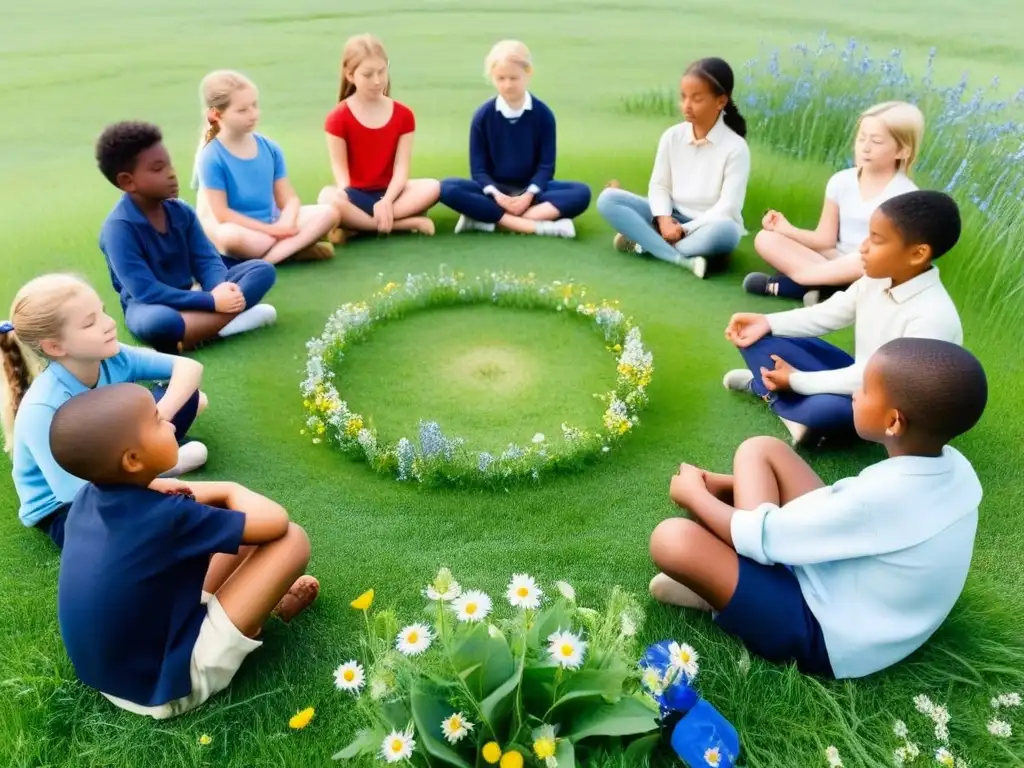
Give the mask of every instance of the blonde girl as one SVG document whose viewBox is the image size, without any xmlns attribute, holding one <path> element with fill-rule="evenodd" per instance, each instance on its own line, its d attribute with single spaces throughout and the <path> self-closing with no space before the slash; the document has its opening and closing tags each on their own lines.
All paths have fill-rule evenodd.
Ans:
<svg viewBox="0 0 1024 768">
<path fill-rule="evenodd" d="M 197 156 L 193 187 L 199 187 L 198 212 L 206 234 L 222 253 L 240 259 L 261 259 L 274 265 L 294 256 L 295 260 L 318 260 L 333 257 L 332 245 L 321 241 L 338 224 L 338 210 L 330 205 L 303 206 L 289 180 L 282 151 L 278 144 L 255 131 L 260 115 L 257 89 L 247 77 L 230 69 L 212 72 L 202 79 L 200 88 L 204 114 L 204 130 Z"/>
<path fill-rule="evenodd" d="M 584 212 L 590 204 L 590 187 L 580 182 L 554 180 L 556 161 L 556 119 L 550 108 L 528 90 L 533 71 L 532 55 L 526 45 L 518 40 L 504 40 L 495 44 L 485 60 L 485 75 L 498 93 L 477 109 L 470 125 L 470 159 L 471 179 L 448 178 L 441 183 L 441 201 L 461 215 L 454 231 L 494 231 L 496 227 L 517 233 L 567 237 L 575 237 L 574 218 Z"/>
<path fill-rule="evenodd" d="M 19 518 L 24 525 L 45 531 L 60 549 L 63 545 L 64 520 L 74 496 L 86 482 L 65 472 L 54 460 L 49 443 L 50 424 L 57 409 L 71 397 L 99 386 L 136 381 L 168 381 L 167 386 L 154 387 L 155 409 L 167 420 L 174 422 L 179 442 L 207 403 L 199 389 L 203 368 L 197 361 L 120 344 L 117 339 L 116 326 L 96 292 L 83 280 L 68 274 L 49 274 L 30 281 L 16 294 L 9 319 L 0 324 L 0 358 L 2 362 L 3 423 L 6 449 L 12 456 L 14 484 L 20 500 Z M 178 465 L 166 475 L 176 476 L 204 465 L 208 451 L 203 444 L 193 440 L 181 446 Z M 162 491 L 170 481 L 156 481 L 153 488 Z"/>
<path fill-rule="evenodd" d="M 334 184 L 321 190 L 319 202 L 338 205 L 341 216 L 341 226 L 346 230 L 387 234 L 393 231 L 409 231 L 434 235 L 434 223 L 424 214 L 439 200 L 440 184 L 436 179 L 409 179 L 415 124 L 414 114 L 408 107 L 390 97 L 389 60 L 381 42 L 370 34 L 351 37 L 345 44 L 342 57 L 339 103 L 328 115 L 324 125 Z"/>
<path fill-rule="evenodd" d="M 760 256 L 777 270 L 776 274 L 751 273 L 744 279 L 744 289 L 751 293 L 799 299 L 810 305 L 851 284 L 864 274 L 859 249 L 868 234 L 868 222 L 875 209 L 891 197 L 919 188 L 909 176 L 918 155 L 924 132 L 924 118 L 920 110 L 912 104 L 894 101 L 877 104 L 860 114 L 854 133 L 855 166 L 832 175 L 826 187 L 824 203 L 817 229 L 807 230 L 795 227 L 779 211 L 769 209 L 764 215 L 761 232 L 755 237 L 755 248 Z"/>
</svg>

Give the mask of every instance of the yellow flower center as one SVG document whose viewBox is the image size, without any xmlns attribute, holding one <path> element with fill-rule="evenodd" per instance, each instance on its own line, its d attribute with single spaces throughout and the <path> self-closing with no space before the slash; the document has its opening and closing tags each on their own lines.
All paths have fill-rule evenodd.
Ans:
<svg viewBox="0 0 1024 768">
<path fill-rule="evenodd" d="M 684 664 L 689 663 L 691 659 L 690 655 L 686 650 L 681 650 L 679 655 L 680 661 Z"/>
<path fill-rule="evenodd" d="M 525 587 L 520 586 L 517 591 L 517 595 L 521 598 L 526 598 L 529 594 L 529 590 Z"/>
<path fill-rule="evenodd" d="M 455 731 L 460 729 L 462 725 L 461 720 L 458 715 L 453 715 L 449 722 L 449 726 L 450 730 Z"/>
<path fill-rule="evenodd" d="M 408 634 L 407 639 L 408 644 L 414 644 L 418 642 L 419 637 L 417 631 L 413 631 Z"/>
<path fill-rule="evenodd" d="M 569 657 L 573 655 L 574 649 L 572 645 L 568 643 L 566 643 L 561 646 L 561 654 L 565 657 Z"/>
<path fill-rule="evenodd" d="M 392 740 L 391 745 L 391 751 L 395 753 L 401 752 L 404 745 L 403 741 L 397 738 Z"/>
<path fill-rule="evenodd" d="M 477 603 L 468 603 L 465 607 L 465 611 L 468 615 L 472 615 L 476 613 L 477 609 Z"/>
<path fill-rule="evenodd" d="M 534 742 L 534 750 L 537 758 L 543 760 L 550 757 L 554 757 L 556 749 L 555 741 L 551 738 L 543 737 Z"/>
<path fill-rule="evenodd" d="M 346 669 L 343 674 L 343 677 L 346 682 L 352 682 L 355 678 L 355 672 L 351 669 Z"/>
</svg>

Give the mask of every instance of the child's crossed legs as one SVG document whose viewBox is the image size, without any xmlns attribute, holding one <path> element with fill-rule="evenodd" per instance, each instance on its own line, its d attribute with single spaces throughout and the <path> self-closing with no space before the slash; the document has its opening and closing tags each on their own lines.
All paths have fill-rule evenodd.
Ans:
<svg viewBox="0 0 1024 768">
<path fill-rule="evenodd" d="M 203 222 L 204 231 L 220 252 L 241 259 L 259 259 L 271 264 L 277 264 L 310 248 L 326 237 L 339 222 L 339 212 L 333 205 L 303 205 L 299 211 L 296 225 L 299 230 L 297 234 L 283 239 L 230 222 L 220 223 L 208 219 Z"/>
</svg>

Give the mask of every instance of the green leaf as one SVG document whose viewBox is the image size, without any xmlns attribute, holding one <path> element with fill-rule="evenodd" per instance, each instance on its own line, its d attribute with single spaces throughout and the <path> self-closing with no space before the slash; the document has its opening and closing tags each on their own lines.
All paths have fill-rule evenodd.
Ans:
<svg viewBox="0 0 1024 768">
<path fill-rule="evenodd" d="M 624 755 L 624 764 L 632 766 L 637 766 L 649 763 L 650 756 L 662 737 L 660 733 L 656 733 L 641 737 L 633 741 L 626 749 Z"/>
<path fill-rule="evenodd" d="M 658 712 L 655 704 L 637 696 L 627 696 L 612 704 L 605 704 L 585 711 L 576 718 L 567 736 L 574 742 L 593 736 L 620 736 L 647 733 L 658 728 Z"/>
<path fill-rule="evenodd" d="M 567 739 L 561 739 L 557 741 L 555 758 L 557 762 L 558 768 L 575 768 L 575 752 L 573 742 Z M 634 765 L 627 760 L 625 765 Z"/>
<path fill-rule="evenodd" d="M 404 730 L 407 726 L 411 718 L 408 708 L 403 700 L 398 699 L 392 701 L 386 702 L 381 705 L 381 713 L 386 722 L 395 730 Z"/>
<path fill-rule="evenodd" d="M 619 698 L 622 694 L 622 686 L 629 673 L 624 667 L 619 666 L 611 669 L 586 669 L 570 674 L 562 685 L 558 689 L 559 699 L 553 704 L 549 713 L 568 701 L 581 698 L 592 697 L 603 697 L 614 700 Z"/>
<path fill-rule="evenodd" d="M 459 768 L 471 768 L 470 764 L 449 747 L 443 737 L 441 722 L 455 711 L 447 700 L 444 687 L 433 685 L 421 679 L 417 679 L 413 684 L 410 694 L 412 713 L 419 742 L 429 755 Z"/>
<path fill-rule="evenodd" d="M 538 714 L 545 712 L 551 705 L 554 699 L 554 683 L 557 671 L 556 666 L 534 666 L 530 665 L 524 670 L 522 684 L 522 701 L 526 711 Z"/>
<path fill-rule="evenodd" d="M 468 688 L 478 700 L 484 699 L 513 674 L 515 664 L 508 644 L 503 636 L 491 637 L 486 625 L 478 624 L 455 645 L 452 652 L 452 661 L 457 671 L 464 679 Z"/>
<path fill-rule="evenodd" d="M 382 742 L 385 737 L 384 733 L 369 729 L 361 729 L 356 735 L 355 739 L 346 747 L 332 756 L 332 760 L 348 760 L 361 755 L 375 752 Z"/>
<path fill-rule="evenodd" d="M 481 702 L 480 708 L 483 715 L 493 728 L 497 728 L 497 722 L 504 717 L 511 705 L 511 695 L 521 682 L 523 674 L 523 664 L 521 660 L 516 666 L 513 675 L 498 687 Z"/>
<path fill-rule="evenodd" d="M 546 643 L 549 636 L 560 629 L 565 630 L 571 629 L 571 615 L 564 601 L 558 601 L 554 605 L 538 614 L 528 634 L 528 644 L 530 648 L 539 649 Z"/>
</svg>

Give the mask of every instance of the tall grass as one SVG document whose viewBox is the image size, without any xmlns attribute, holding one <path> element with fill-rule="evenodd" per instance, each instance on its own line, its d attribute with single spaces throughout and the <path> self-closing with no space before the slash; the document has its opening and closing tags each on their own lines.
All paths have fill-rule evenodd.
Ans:
<svg viewBox="0 0 1024 768">
<path fill-rule="evenodd" d="M 1015 320 L 1024 315 L 1024 261 L 1019 257 L 1024 248 L 1024 87 L 1007 99 L 997 77 L 985 87 L 971 89 L 967 72 L 956 85 L 936 84 L 933 72 L 937 52 L 933 48 L 918 75 L 908 69 L 898 48 L 884 57 L 873 57 L 867 46 L 852 39 L 840 48 L 823 35 L 814 46 L 795 44 L 785 55 L 777 50 L 744 63 L 735 98 L 748 122 L 748 136 L 755 144 L 785 156 L 822 163 L 835 171 L 852 165 L 853 131 L 858 115 L 874 103 L 899 99 L 916 104 L 926 116 L 927 125 L 924 145 L 913 175 L 920 186 L 947 191 L 960 203 L 965 230 L 954 259 L 943 265 L 943 276 L 951 290 L 970 301 L 966 311 L 984 320 Z M 623 107 L 629 113 L 678 116 L 678 96 L 674 89 L 658 89 L 625 98 Z"/>
</svg>

